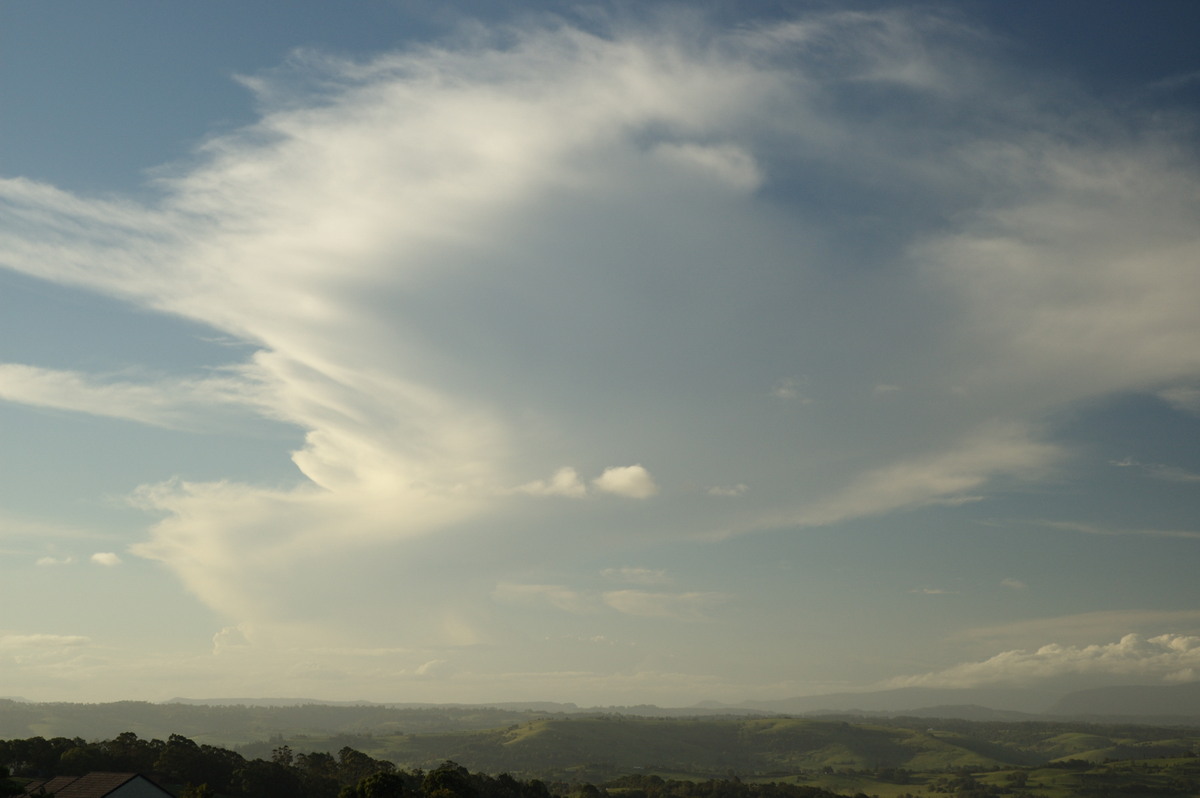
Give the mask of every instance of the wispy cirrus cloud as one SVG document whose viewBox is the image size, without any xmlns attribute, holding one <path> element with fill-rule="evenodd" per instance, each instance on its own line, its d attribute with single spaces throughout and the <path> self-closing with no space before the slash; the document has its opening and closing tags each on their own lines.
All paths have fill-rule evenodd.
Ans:
<svg viewBox="0 0 1200 798">
<path fill-rule="evenodd" d="M 815 502 L 792 514 L 764 518 L 748 529 L 793 526 L 824 526 L 849 519 L 866 517 L 935 504 L 960 504 L 977 500 L 977 491 L 992 480 L 1003 477 L 1019 480 L 1029 480 L 1045 474 L 1062 458 L 1063 453 L 1057 446 L 1037 440 L 1028 430 L 1012 424 L 986 427 L 981 433 L 959 442 L 949 451 L 908 460 L 868 471 L 830 498 Z"/>
<path fill-rule="evenodd" d="M 0 659 L 7 660 L 9 664 L 19 668 L 26 667 L 44 668 L 54 671 L 70 662 L 91 646 L 93 642 L 90 637 L 79 635 L 66 635 L 42 633 L 32 634 L 0 634 Z"/>
<path fill-rule="evenodd" d="M 518 604 L 545 603 L 560 610 L 576 614 L 594 614 L 606 611 L 615 611 L 623 615 L 683 621 L 709 620 L 712 611 L 731 598 L 725 593 L 709 591 L 671 591 L 636 589 L 626 589 L 603 591 L 573 589 L 564 585 L 501 583 L 492 591 L 492 598 L 500 602 Z M 644 573 L 645 569 L 621 569 L 635 573 L 623 576 L 614 575 L 610 577 L 633 583 L 646 585 L 662 583 L 666 578 L 658 572 L 650 578 Z"/>
<path fill-rule="evenodd" d="M 652 618 L 689 621 L 699 621 L 708 620 L 715 609 L 730 599 L 729 595 L 717 592 L 689 592 L 679 593 L 627 589 L 605 592 L 602 597 L 605 604 L 623 614 Z"/>
<path fill-rule="evenodd" d="M 1135 535 L 1139 536 L 1173 538 L 1200 539 L 1200 531 L 1192 530 L 1179 530 L 1148 528 L 1138 528 L 1106 527 L 1082 522 L 1060 521 L 1040 521 L 1036 523 L 1040 526 L 1052 529 L 1083 533 L 1089 535 L 1112 536 Z"/>
<path fill-rule="evenodd" d="M 1200 482 L 1200 473 L 1192 472 L 1182 468 L 1163 464 L 1143 463 L 1129 457 L 1109 463 L 1114 466 L 1121 468 L 1132 468 L 1147 474 L 1152 477 L 1166 481 L 1183 483 Z"/>
<path fill-rule="evenodd" d="M 646 585 L 655 584 L 664 584 L 673 581 L 665 569 L 656 569 L 640 567 L 605 568 L 601 573 L 603 577 L 613 580 Z"/>
<path fill-rule="evenodd" d="M 176 380 L 153 383 L 99 378 L 73 371 L 61 371 L 10 363 L 0 365 L 0 399 L 30 405 L 122 419 L 164 427 L 195 427 L 217 407 L 232 405 L 240 409 L 264 404 L 260 387 L 242 377 L 215 377 L 199 380 Z"/>
</svg>

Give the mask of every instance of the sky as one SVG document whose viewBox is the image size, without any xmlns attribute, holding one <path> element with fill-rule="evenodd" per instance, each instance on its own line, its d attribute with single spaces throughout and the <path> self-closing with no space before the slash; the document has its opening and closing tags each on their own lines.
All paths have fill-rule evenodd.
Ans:
<svg viewBox="0 0 1200 798">
<path fill-rule="evenodd" d="M 47 702 L 284 696 L 390 702 L 562 701 L 597 706 L 755 700 L 894 687 L 1048 687 L 1179 683 L 1200 679 L 1200 122 L 1200 8 L 1191 2 L 973 0 L 956 3 L 611 3 L 255 2 L 59 4 L 5 0 L 0 3 L 0 615 L 2 694 Z"/>
</svg>

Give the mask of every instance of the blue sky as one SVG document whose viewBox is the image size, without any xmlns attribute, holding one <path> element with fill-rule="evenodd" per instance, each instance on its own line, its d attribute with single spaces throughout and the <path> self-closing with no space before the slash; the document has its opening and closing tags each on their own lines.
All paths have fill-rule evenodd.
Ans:
<svg viewBox="0 0 1200 798">
<path fill-rule="evenodd" d="M 33 699 L 82 701 L 281 695 L 386 701 L 558 700 L 589 704 L 728 702 L 909 685 L 960 687 L 1172 683 L 1200 678 L 1197 487 L 1200 482 L 1200 257 L 1194 3 L 1158 2 L 1150 15 L 1126 3 L 602 4 L 264 3 L 7 3 L 0 5 L 0 573 L 8 611 L 0 624 L 6 693 Z"/>
</svg>

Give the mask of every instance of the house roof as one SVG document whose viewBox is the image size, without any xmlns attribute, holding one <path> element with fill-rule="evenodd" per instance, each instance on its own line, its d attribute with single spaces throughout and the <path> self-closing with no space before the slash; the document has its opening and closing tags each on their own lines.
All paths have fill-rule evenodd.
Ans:
<svg viewBox="0 0 1200 798">
<path fill-rule="evenodd" d="M 39 794 L 39 788 L 44 794 L 52 795 L 56 798 L 104 798 L 125 784 L 136 779 L 143 779 L 161 790 L 164 796 L 172 796 L 169 792 L 140 774 L 136 773 L 91 772 L 83 776 L 62 776 L 30 782 L 26 787 L 23 796 Z"/>
</svg>

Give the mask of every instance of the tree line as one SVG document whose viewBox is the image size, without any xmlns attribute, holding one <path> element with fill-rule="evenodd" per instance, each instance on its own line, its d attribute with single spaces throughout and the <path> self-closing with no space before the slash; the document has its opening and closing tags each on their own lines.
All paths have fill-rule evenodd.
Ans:
<svg viewBox="0 0 1200 798">
<path fill-rule="evenodd" d="M 171 734 L 167 740 L 139 738 L 134 732 L 125 732 L 110 740 L 95 742 L 63 737 L 0 740 L 0 764 L 14 777 L 45 777 L 83 774 L 94 771 L 136 772 L 151 775 L 164 784 L 183 785 L 181 798 L 207 798 L 218 795 L 240 798 L 338 798 L 341 792 L 378 773 L 395 771 L 394 765 L 346 746 L 336 756 L 328 753 L 295 754 L 285 745 L 274 750 L 270 759 L 248 759 L 230 749 L 197 743 L 183 735 Z"/>
<path fill-rule="evenodd" d="M 652 775 L 632 775 L 602 785 L 549 783 L 536 779 L 521 780 L 505 772 L 497 776 L 471 772 L 451 760 L 430 771 L 398 769 L 394 764 L 345 746 L 336 755 L 318 752 L 296 753 L 285 744 L 274 749 L 269 759 L 249 759 L 230 749 L 200 744 L 174 733 L 167 740 L 143 739 L 128 731 L 110 740 L 95 742 L 63 737 L 0 740 L 0 795 L 20 792 L 17 782 L 4 777 L 33 778 L 83 774 L 94 771 L 140 772 L 168 785 L 181 785 L 180 798 L 428 798 L 591 798 L 610 798 L 610 794 L 624 798 L 842 798 L 816 787 L 776 784 L 745 784 L 736 778 L 703 782 L 667 781 Z"/>
</svg>

